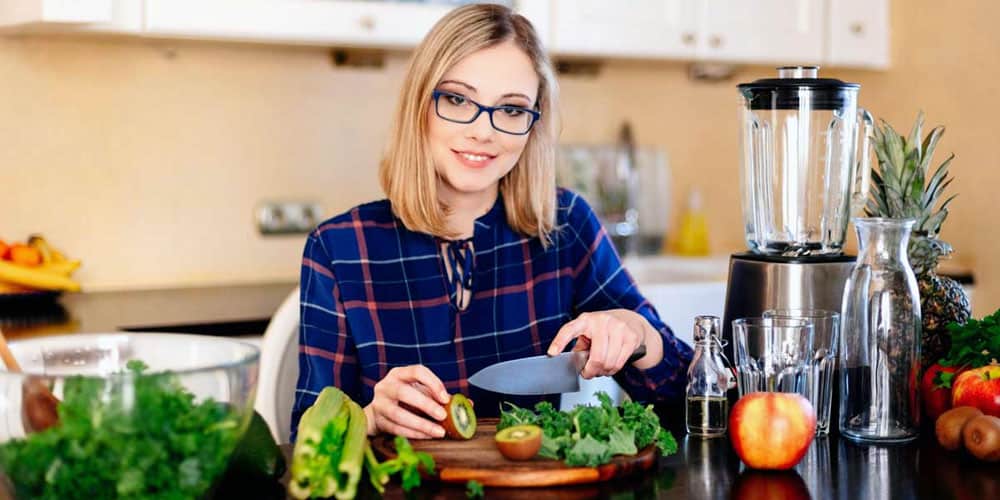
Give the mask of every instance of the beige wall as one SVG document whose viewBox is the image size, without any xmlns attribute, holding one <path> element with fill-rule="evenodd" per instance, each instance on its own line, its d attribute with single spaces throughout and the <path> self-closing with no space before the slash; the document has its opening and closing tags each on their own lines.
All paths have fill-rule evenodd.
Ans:
<svg viewBox="0 0 1000 500">
<path fill-rule="evenodd" d="M 381 70 L 333 68 L 324 49 L 129 40 L 10 37 L 0 41 L 0 238 L 17 239 L 38 231 L 86 263 L 78 276 L 90 290 L 295 279 L 302 237 L 258 237 L 252 222 L 253 206 L 262 199 L 316 199 L 331 214 L 380 195 L 374 173 L 402 72 L 403 58 L 394 58 Z M 994 23 L 1000 16 L 999 3 L 914 0 L 893 8 L 893 67 L 887 72 L 828 70 L 823 74 L 861 83 L 862 105 L 906 130 L 919 108 L 927 113 L 929 124 L 946 124 L 949 130 L 939 148 L 939 160 L 955 151 L 953 192 L 960 192 L 944 235 L 957 247 L 956 259 L 975 267 L 978 284 L 976 315 L 992 311 L 1000 301 L 1000 265 L 995 248 L 994 186 L 1000 185 L 1000 150 L 994 145 L 1000 88 L 1000 39 Z M 623 119 L 632 120 L 638 143 L 667 150 L 674 176 L 674 207 L 693 185 L 706 192 L 713 251 L 724 254 L 743 247 L 738 202 L 738 136 L 736 83 L 773 74 L 771 67 L 742 67 L 730 81 L 694 83 L 681 63 L 614 62 L 606 64 L 598 78 L 563 77 L 564 142 L 612 142 Z"/>
</svg>

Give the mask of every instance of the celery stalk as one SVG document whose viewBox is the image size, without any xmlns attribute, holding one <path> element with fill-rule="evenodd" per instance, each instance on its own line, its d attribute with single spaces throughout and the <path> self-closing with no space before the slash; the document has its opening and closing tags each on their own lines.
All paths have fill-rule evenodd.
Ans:
<svg viewBox="0 0 1000 500">
<path fill-rule="evenodd" d="M 367 435 L 367 424 L 365 415 L 361 407 L 349 398 L 347 404 L 350 416 L 347 431 L 345 435 L 342 454 L 338 469 L 341 473 L 341 481 L 332 494 L 338 499 L 351 499 L 355 497 L 362 470 L 362 464 L 364 457 L 364 451 L 368 444 Z"/>
</svg>

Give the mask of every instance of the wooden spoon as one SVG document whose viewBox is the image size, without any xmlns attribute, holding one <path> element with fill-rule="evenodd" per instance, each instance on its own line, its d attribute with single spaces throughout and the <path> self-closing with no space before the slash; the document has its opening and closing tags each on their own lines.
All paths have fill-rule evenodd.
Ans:
<svg viewBox="0 0 1000 500">
<path fill-rule="evenodd" d="M 58 414 L 57 409 L 59 401 L 52 393 L 42 378 L 29 376 L 22 387 L 22 420 L 23 418 L 26 433 L 39 432 L 58 424 Z M 9 371 L 15 373 L 23 373 L 22 369 L 13 355 L 1 330 L 0 331 L 0 356 Z"/>
</svg>

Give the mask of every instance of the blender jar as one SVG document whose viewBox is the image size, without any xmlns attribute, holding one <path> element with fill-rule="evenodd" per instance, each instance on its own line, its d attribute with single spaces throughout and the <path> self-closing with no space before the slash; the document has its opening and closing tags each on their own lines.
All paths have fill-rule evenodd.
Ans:
<svg viewBox="0 0 1000 500">
<path fill-rule="evenodd" d="M 759 254 L 790 257 L 838 255 L 842 252 L 848 222 L 852 214 L 864 207 L 869 181 L 868 139 L 872 128 L 872 117 L 857 105 L 858 84 L 817 77 L 818 67 L 780 67 L 778 78 L 764 79 L 738 85 L 742 98 L 743 117 L 741 185 L 745 234 L 749 250 Z"/>
</svg>

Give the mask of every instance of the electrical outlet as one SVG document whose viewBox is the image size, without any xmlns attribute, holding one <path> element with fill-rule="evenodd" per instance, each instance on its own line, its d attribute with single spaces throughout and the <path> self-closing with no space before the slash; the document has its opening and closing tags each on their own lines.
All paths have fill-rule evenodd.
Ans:
<svg viewBox="0 0 1000 500">
<path fill-rule="evenodd" d="M 259 203 L 255 210 L 255 215 L 258 231 L 264 235 L 291 234 L 302 234 L 307 233 L 316 227 L 321 220 L 323 212 L 320 204 L 313 202 L 289 201 L 267 201 Z"/>
</svg>

